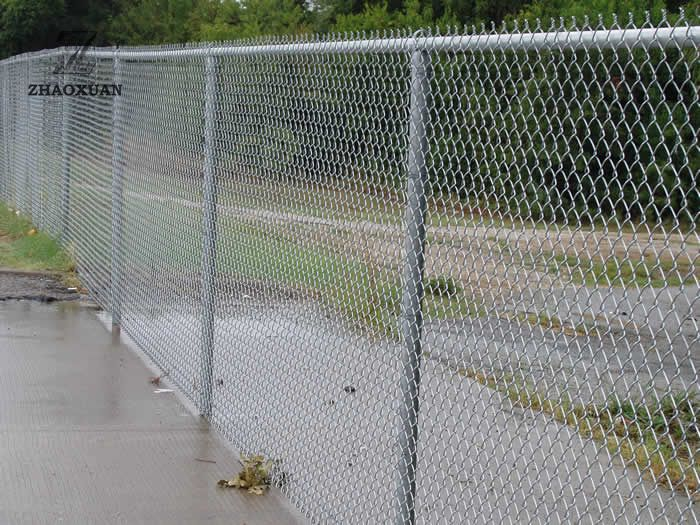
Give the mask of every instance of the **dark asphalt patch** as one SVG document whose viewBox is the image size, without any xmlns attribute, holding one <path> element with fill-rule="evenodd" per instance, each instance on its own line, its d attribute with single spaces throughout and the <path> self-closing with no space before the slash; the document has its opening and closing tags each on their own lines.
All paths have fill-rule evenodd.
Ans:
<svg viewBox="0 0 700 525">
<path fill-rule="evenodd" d="M 82 296 L 75 290 L 69 290 L 61 281 L 57 275 L 49 273 L 8 270 L 0 270 L 0 301 L 13 300 L 29 300 L 45 302 L 78 300 Z"/>
</svg>

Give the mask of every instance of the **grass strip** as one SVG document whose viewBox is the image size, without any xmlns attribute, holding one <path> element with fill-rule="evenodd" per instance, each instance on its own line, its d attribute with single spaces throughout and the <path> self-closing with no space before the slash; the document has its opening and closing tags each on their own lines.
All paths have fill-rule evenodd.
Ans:
<svg viewBox="0 0 700 525">
<path fill-rule="evenodd" d="M 700 501 L 700 426 L 697 419 L 700 412 L 700 403 L 697 392 L 680 392 L 659 397 L 654 394 L 644 401 L 634 400 L 620 400 L 618 396 L 612 395 L 603 403 L 577 403 L 566 397 L 556 400 L 549 398 L 537 389 L 509 374 L 498 376 L 471 368 L 457 368 L 456 373 L 500 393 L 508 398 L 514 406 L 549 415 L 556 421 L 576 430 L 581 435 L 604 444 L 610 454 L 621 458 L 626 465 L 636 466 L 645 478 L 650 479 L 658 485 L 685 493 L 695 501 Z"/>
<path fill-rule="evenodd" d="M 65 284 L 76 286 L 77 278 L 75 274 L 75 263 L 70 255 L 62 249 L 56 240 L 36 228 L 31 221 L 12 208 L 0 202 L 0 267 L 18 270 L 52 272 L 60 275 Z"/>
</svg>

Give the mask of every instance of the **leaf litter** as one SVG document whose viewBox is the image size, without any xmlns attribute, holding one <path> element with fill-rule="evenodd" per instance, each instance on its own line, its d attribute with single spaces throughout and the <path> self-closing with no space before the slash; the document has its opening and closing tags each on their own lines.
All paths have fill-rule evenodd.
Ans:
<svg viewBox="0 0 700 525">
<path fill-rule="evenodd" d="M 241 461 L 243 465 L 243 469 L 234 477 L 228 480 L 224 479 L 218 481 L 218 487 L 231 488 L 247 489 L 248 493 L 258 495 L 262 495 L 270 485 L 270 473 L 272 466 L 272 462 L 261 455 L 254 455 L 252 456 L 241 456 Z"/>
</svg>

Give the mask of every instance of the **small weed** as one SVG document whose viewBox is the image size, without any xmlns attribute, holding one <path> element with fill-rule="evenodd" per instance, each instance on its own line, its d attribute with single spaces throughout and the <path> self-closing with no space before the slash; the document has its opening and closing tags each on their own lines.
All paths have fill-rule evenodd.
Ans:
<svg viewBox="0 0 700 525">
<path fill-rule="evenodd" d="M 461 287 L 452 277 L 446 276 L 430 277 L 425 283 L 425 293 L 438 296 L 453 296 L 462 291 Z"/>
<path fill-rule="evenodd" d="M 248 456 L 250 457 L 242 456 L 241 460 L 243 468 L 236 476 L 229 480 L 222 479 L 218 481 L 217 485 L 221 487 L 245 489 L 251 494 L 262 495 L 266 489 L 270 486 L 270 471 L 273 465 L 272 461 L 266 459 L 261 455 Z"/>
<path fill-rule="evenodd" d="M 488 313 L 485 307 L 476 300 L 462 296 L 463 288 L 454 278 L 447 276 L 429 277 L 424 284 L 425 292 L 422 305 L 424 318 L 429 320 L 444 319 L 480 318 L 485 317 Z"/>
<path fill-rule="evenodd" d="M 700 427 L 697 421 L 697 416 L 700 412 L 700 405 L 695 394 L 680 393 L 675 395 L 667 395 L 649 405 L 631 400 L 619 401 L 615 396 L 609 399 L 604 408 L 606 416 L 603 420 L 610 421 L 635 422 L 635 427 L 626 429 L 625 435 L 641 436 L 648 432 L 667 437 L 676 441 L 683 441 L 689 439 L 699 440 Z"/>
<path fill-rule="evenodd" d="M 469 318 L 484 318 L 488 313 L 485 307 L 475 302 L 469 301 L 459 296 L 438 296 L 426 294 L 423 301 L 423 315 L 425 319 L 430 320 L 458 319 Z"/>
<path fill-rule="evenodd" d="M 546 312 L 532 313 L 518 312 L 515 317 L 519 322 L 526 322 L 534 326 L 540 326 L 544 328 L 556 330 L 561 330 L 563 325 L 561 319 L 556 316 L 551 316 L 545 313 Z"/>
<path fill-rule="evenodd" d="M 584 336 L 589 335 L 594 336 L 599 333 L 595 326 L 590 327 L 584 323 L 575 324 L 561 320 L 559 317 L 548 314 L 544 312 L 534 313 L 519 312 L 512 314 L 501 314 L 500 318 L 511 320 L 515 320 L 522 323 L 525 322 L 533 326 L 539 326 L 545 329 L 555 332 L 560 332 L 570 336 Z"/>
</svg>

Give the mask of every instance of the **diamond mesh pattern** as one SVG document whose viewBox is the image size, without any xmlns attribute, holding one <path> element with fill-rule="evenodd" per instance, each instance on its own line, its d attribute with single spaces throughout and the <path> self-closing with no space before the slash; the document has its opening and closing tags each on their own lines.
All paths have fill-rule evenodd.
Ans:
<svg viewBox="0 0 700 525">
<path fill-rule="evenodd" d="M 274 480 L 312 522 L 402 523 L 697 522 L 700 493 L 698 234 L 700 153 L 697 139 L 700 26 L 682 16 L 679 22 L 605 27 L 562 23 L 432 35 L 427 32 L 290 41 L 273 40 L 190 46 L 89 50 L 85 56 L 95 64 L 87 82 L 123 84 L 120 97 L 27 97 L 28 83 L 76 83 L 73 74 L 55 75 L 52 68 L 73 50 L 54 50 L 14 57 L 1 62 L 0 195 L 69 247 L 89 292 L 230 441 L 245 453 L 261 453 L 275 461 Z"/>
</svg>

